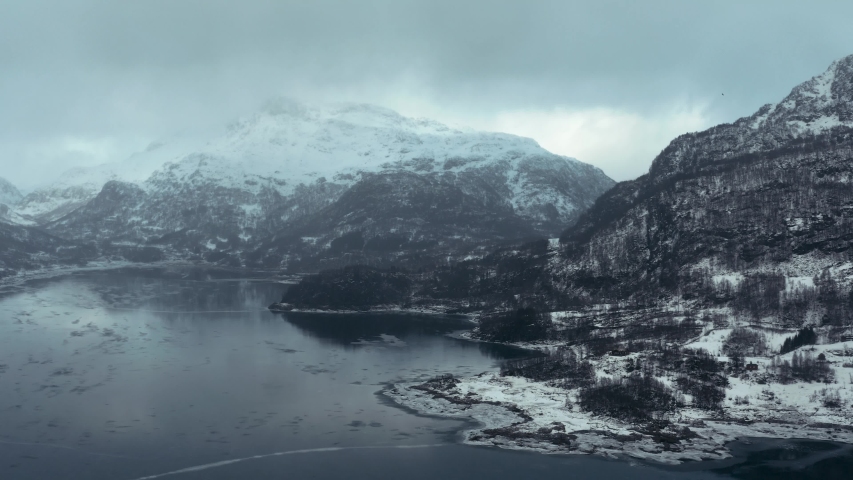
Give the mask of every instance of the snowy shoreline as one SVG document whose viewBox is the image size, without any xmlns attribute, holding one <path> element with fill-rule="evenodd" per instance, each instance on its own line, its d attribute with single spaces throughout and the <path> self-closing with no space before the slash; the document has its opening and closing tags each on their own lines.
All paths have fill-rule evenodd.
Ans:
<svg viewBox="0 0 853 480">
<path fill-rule="evenodd" d="M 834 372 L 835 382 L 767 383 L 766 374 L 756 371 L 729 376 L 721 409 L 710 411 L 687 405 L 667 414 L 664 422 L 633 423 L 597 415 L 579 408 L 580 387 L 568 388 L 550 381 L 538 381 L 493 371 L 466 378 L 440 377 L 427 381 L 400 383 L 386 389 L 381 393 L 398 404 L 423 414 L 471 420 L 478 426 L 462 431 L 462 442 L 466 444 L 564 454 L 597 454 L 609 457 L 624 456 L 666 464 L 678 464 L 686 461 L 719 460 L 731 457 L 727 444 L 743 437 L 832 441 L 853 444 L 853 413 L 848 406 L 853 402 L 853 371 L 850 367 L 853 342 L 806 346 L 788 354 L 774 356 L 775 361 L 792 361 L 797 352 L 826 358 L 826 365 Z M 632 375 L 626 366 L 643 361 L 643 353 L 625 353 L 618 355 L 607 354 L 588 358 L 597 377 L 617 378 Z M 731 329 L 720 329 L 707 332 L 682 346 L 718 351 Z M 514 343 L 506 344 L 541 353 L 555 352 L 558 343 Z M 747 357 L 746 361 L 769 370 L 771 362 L 767 357 Z M 828 394 L 836 397 L 841 403 L 833 408 L 822 401 Z M 671 386 L 676 379 L 665 374 L 658 379 Z M 471 341 L 481 341 L 466 332 L 455 337 Z"/>
<path fill-rule="evenodd" d="M 666 430 L 656 430 L 583 412 L 575 405 L 567 406 L 565 390 L 519 377 L 502 377 L 495 373 L 484 373 L 477 376 L 449 381 L 436 388 L 420 382 L 399 383 L 384 389 L 381 394 L 398 404 L 421 414 L 474 421 L 476 426 L 461 431 L 463 444 L 532 451 L 549 454 L 596 454 L 611 458 L 628 457 L 666 464 L 678 464 L 686 461 L 719 460 L 733 457 L 726 445 L 743 437 L 816 440 L 853 443 L 853 428 L 848 424 L 809 422 L 804 418 L 796 418 L 786 421 L 770 416 L 762 421 L 752 421 L 742 418 L 709 418 L 706 412 L 686 408 L 672 419 L 672 427 Z"/>
<path fill-rule="evenodd" d="M 552 454 L 596 454 L 611 458 L 627 457 L 664 464 L 678 464 L 688 461 L 721 460 L 733 457 L 726 445 L 741 438 L 803 439 L 853 444 L 853 413 L 845 406 L 853 403 L 853 370 L 847 367 L 853 342 L 848 343 L 812 345 L 798 350 L 815 356 L 826 355 L 838 381 L 829 384 L 817 382 L 765 383 L 757 371 L 729 377 L 721 412 L 712 412 L 688 406 L 667 416 L 668 424 L 664 428 L 626 422 L 583 411 L 577 404 L 578 389 L 566 389 L 516 376 L 501 376 L 496 370 L 471 377 L 397 383 L 384 388 L 379 394 L 394 403 L 418 414 L 464 420 L 471 423 L 460 432 L 462 443 Z M 598 376 L 615 377 L 628 375 L 623 365 L 626 360 L 640 360 L 641 354 L 633 353 L 624 356 L 605 355 L 591 360 Z M 476 338 L 470 330 L 448 335 L 461 340 L 506 345 L 544 354 L 558 350 L 565 342 L 493 342 Z M 732 328 L 710 329 L 686 343 L 682 347 L 718 351 Z M 441 308 L 403 309 L 389 306 L 362 311 L 293 310 L 307 313 L 370 314 L 382 313 L 445 314 Z M 845 407 L 828 409 L 819 400 L 827 391 L 837 394 Z M 745 357 L 747 362 L 769 369 L 770 357 Z M 780 333 L 771 337 L 772 348 L 779 348 L 785 336 Z M 779 361 L 792 361 L 795 351 L 773 357 Z M 468 315 L 470 322 L 477 323 L 477 315 Z M 674 379 L 663 377 L 665 383 L 671 384 Z"/>
</svg>

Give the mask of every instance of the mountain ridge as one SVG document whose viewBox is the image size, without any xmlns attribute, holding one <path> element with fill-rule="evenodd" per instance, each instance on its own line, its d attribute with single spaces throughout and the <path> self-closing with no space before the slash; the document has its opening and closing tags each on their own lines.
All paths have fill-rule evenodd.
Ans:
<svg viewBox="0 0 853 480">
<path fill-rule="evenodd" d="M 138 160 L 135 181 L 124 181 L 113 166 L 102 166 L 70 177 L 58 188 L 36 191 L 23 200 L 18 211 L 55 236 L 75 242 L 93 243 L 106 252 L 115 245 L 160 249 L 162 258 L 206 262 L 239 267 L 306 271 L 363 261 L 380 265 L 405 264 L 418 267 L 484 253 L 489 246 L 536 237 L 555 237 L 614 182 L 597 168 L 570 158 L 550 153 L 531 139 L 507 134 L 452 128 L 432 120 L 408 118 L 385 108 L 359 104 L 308 105 L 281 98 L 266 105 L 263 110 L 228 126 L 224 134 L 203 141 L 191 140 L 182 146 L 152 145 Z M 367 250 L 339 251 L 331 245 L 345 235 L 363 235 Z M 451 213 L 456 209 L 458 224 L 441 220 L 437 212 Z M 142 181 L 139 173 L 157 162 L 169 158 Z M 428 192 L 429 188 L 445 191 L 446 199 Z M 493 220 L 507 225 L 494 227 Z M 399 250 L 386 249 L 396 243 Z"/>
<path fill-rule="evenodd" d="M 387 165 L 412 162 L 420 158 L 432 158 L 440 162 L 455 159 L 494 158 L 509 151 L 552 156 L 533 140 L 508 134 L 453 128 L 432 120 L 408 118 L 388 109 L 371 105 L 350 103 L 307 105 L 284 97 L 266 102 L 261 111 L 231 123 L 224 130 L 216 129 L 188 138 L 174 138 L 162 143 L 154 142 L 146 151 L 135 154 L 128 160 L 70 172 L 54 185 L 38 189 L 26 198 L 18 213 L 46 222 L 55 220 L 94 197 L 106 181 L 115 180 L 136 183 L 144 188 L 151 183 L 152 173 L 180 178 L 203 176 L 221 186 L 231 186 L 248 181 L 267 182 L 284 195 L 290 194 L 295 186 L 314 182 L 321 177 L 334 182 L 334 176 L 354 175 L 360 171 L 377 172 Z M 68 197 L 69 207 L 53 205 L 44 197 Z"/>
</svg>

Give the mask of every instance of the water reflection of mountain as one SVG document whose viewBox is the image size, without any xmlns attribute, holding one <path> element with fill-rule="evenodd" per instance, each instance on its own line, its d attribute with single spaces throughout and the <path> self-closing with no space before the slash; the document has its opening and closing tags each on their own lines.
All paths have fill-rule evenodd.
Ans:
<svg viewBox="0 0 853 480">
<path fill-rule="evenodd" d="M 437 336 L 472 328 L 472 324 L 467 319 L 456 317 L 411 315 L 407 314 L 338 314 L 292 313 L 281 314 L 285 321 L 295 326 L 307 335 L 322 341 L 354 348 L 354 343 L 380 339 L 382 335 L 391 336 L 408 341 L 414 340 L 418 338 L 431 339 Z M 504 345 L 487 343 L 476 343 L 463 340 L 453 340 L 465 346 L 478 349 L 486 356 L 497 360 L 530 356 L 530 351 Z"/>
<path fill-rule="evenodd" d="M 285 320 L 310 336 L 322 340 L 344 345 L 349 345 L 360 340 L 372 338 L 377 338 L 381 335 L 392 335 L 399 338 L 443 334 L 470 328 L 472 323 L 460 318 L 390 314 L 322 314 L 288 313 L 282 315 Z"/>
<path fill-rule="evenodd" d="M 489 358 L 494 359 L 506 360 L 519 358 L 536 357 L 545 355 L 539 352 L 493 343 L 478 342 L 476 343 L 477 347 L 483 355 Z M 461 342 L 466 340 L 457 340 Z"/>
<path fill-rule="evenodd" d="M 194 312 L 261 311 L 273 300 L 279 297 L 282 288 L 280 284 L 269 282 L 259 282 L 246 279 L 234 279 L 233 273 L 208 269 L 167 270 L 163 269 L 134 269 L 128 272 L 114 271 L 86 275 L 88 287 L 101 298 L 107 307 L 123 309 L 140 309 L 156 311 Z M 199 282 L 204 282 L 204 288 L 199 288 Z"/>
</svg>

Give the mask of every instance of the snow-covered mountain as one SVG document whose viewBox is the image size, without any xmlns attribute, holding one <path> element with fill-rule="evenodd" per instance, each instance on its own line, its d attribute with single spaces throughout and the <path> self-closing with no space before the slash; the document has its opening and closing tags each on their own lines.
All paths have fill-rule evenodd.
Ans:
<svg viewBox="0 0 853 480">
<path fill-rule="evenodd" d="M 505 134 L 452 128 L 431 120 L 406 118 L 391 110 L 370 105 L 352 104 L 308 105 L 282 98 L 268 102 L 261 112 L 233 123 L 223 131 L 216 130 L 189 138 L 179 137 L 158 143 L 122 162 L 111 163 L 92 168 L 79 168 L 63 173 L 59 180 L 28 195 L 18 208 L 18 213 L 46 223 L 61 217 L 95 197 L 106 182 L 114 180 L 138 184 L 142 187 L 165 188 L 165 184 L 190 182 L 231 189 L 236 188 L 256 195 L 266 187 L 288 197 L 301 185 L 310 185 L 321 179 L 351 185 L 360 173 L 375 172 L 390 168 L 423 169 L 423 160 L 430 160 L 446 170 L 457 172 L 493 161 L 514 160 L 535 155 L 555 157 L 531 139 Z M 522 185 L 514 184 L 512 201 L 523 208 L 532 202 Z M 570 216 L 577 206 L 555 197 L 556 205 L 561 214 Z M 567 163 L 585 166 L 579 162 L 566 158 Z M 145 182 L 153 173 L 157 177 Z"/>
<path fill-rule="evenodd" d="M 355 231 L 362 232 L 365 243 L 374 237 L 399 236 L 397 242 L 418 253 L 384 252 L 383 263 L 423 255 L 424 248 L 452 256 L 470 253 L 471 247 L 535 236 L 554 236 L 574 220 L 614 183 L 596 168 L 567 157 L 551 154 L 529 138 L 450 127 L 431 120 L 407 118 L 385 108 L 357 104 L 307 105 L 284 99 L 269 102 L 261 112 L 229 125 L 224 132 L 191 141 L 165 143 L 119 164 L 78 171 L 52 186 L 32 193 L 19 204 L 18 213 L 37 220 L 54 235 L 73 240 L 161 246 L 168 256 L 268 267 L 300 264 L 304 268 L 319 268 L 318 258 L 329 252 L 352 259 L 355 251 L 335 251 L 331 241 Z M 381 185 L 393 188 L 383 197 L 373 190 Z M 428 195 L 431 188 L 443 189 L 445 196 Z M 406 205 L 406 209 L 385 208 Z"/>
<path fill-rule="evenodd" d="M 675 139 L 656 159 L 649 173 L 661 181 L 674 175 L 700 167 L 702 163 L 723 162 L 737 156 L 776 150 L 798 140 L 808 139 L 853 127 L 853 56 L 849 56 L 832 63 L 825 72 L 795 87 L 788 96 L 778 103 L 765 105 L 752 115 L 739 119 L 731 124 L 722 124 L 705 131 L 683 135 Z"/>
</svg>

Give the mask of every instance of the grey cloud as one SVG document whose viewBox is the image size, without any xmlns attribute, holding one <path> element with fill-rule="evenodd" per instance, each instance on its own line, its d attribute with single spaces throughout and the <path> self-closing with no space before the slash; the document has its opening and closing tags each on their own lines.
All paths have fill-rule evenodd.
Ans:
<svg viewBox="0 0 853 480">
<path fill-rule="evenodd" d="M 0 175 L 26 182 L 34 181 L 12 157 L 30 145 L 63 135 L 124 139 L 160 136 L 191 125 L 221 122 L 255 107 L 270 96 L 284 94 L 310 100 L 343 98 L 382 103 L 394 95 L 412 96 L 454 116 L 485 116 L 512 109 L 604 107 L 653 114 L 675 102 L 707 103 L 713 121 L 729 121 L 783 96 L 794 85 L 823 70 L 834 59 L 853 52 L 853 3 L 845 1 L 728 1 L 686 2 L 678 0 L 616 1 L 446 1 L 436 0 L 292 1 L 154 0 L 127 2 L 96 0 L 36 1 L 0 1 L 0 145 Z"/>
</svg>

